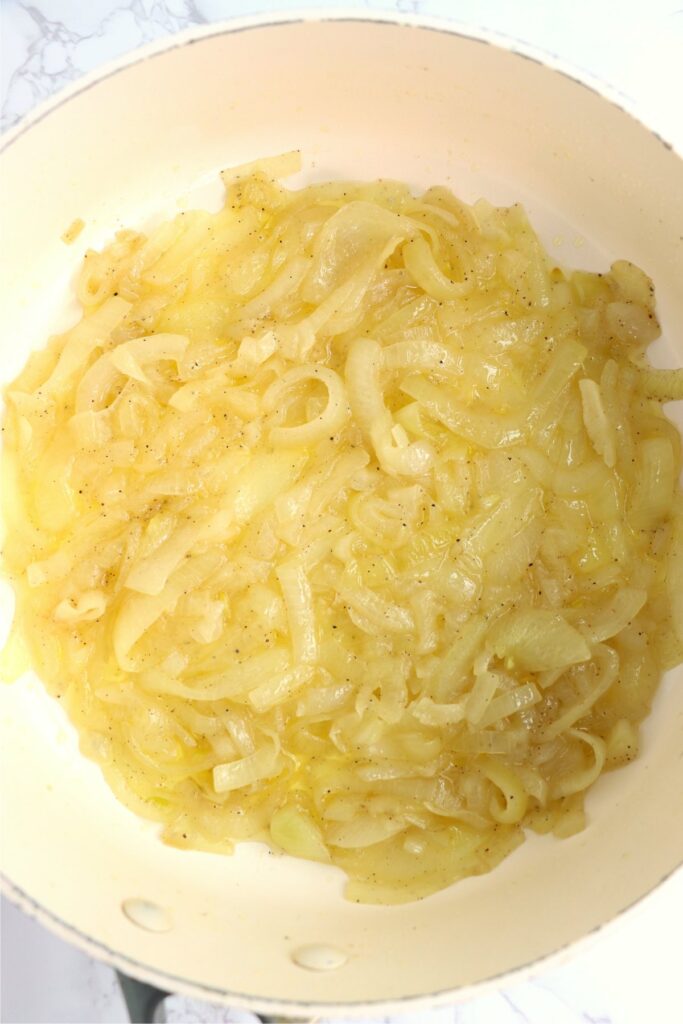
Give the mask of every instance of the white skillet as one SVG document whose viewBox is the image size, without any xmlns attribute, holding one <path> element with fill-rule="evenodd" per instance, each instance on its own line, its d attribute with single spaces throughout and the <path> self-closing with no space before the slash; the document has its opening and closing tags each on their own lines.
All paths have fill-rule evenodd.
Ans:
<svg viewBox="0 0 683 1024">
<path fill-rule="evenodd" d="M 187 203 L 219 203 L 216 174 L 221 167 L 299 147 L 307 169 L 300 182 L 343 176 L 393 176 L 420 187 L 442 182 L 468 200 L 483 194 L 495 202 L 523 201 L 547 244 L 563 262 L 599 270 L 621 256 L 635 261 L 654 278 L 666 337 L 654 355 L 659 365 L 683 364 L 683 163 L 661 140 L 605 96 L 506 40 L 466 37 L 440 21 L 352 14 L 339 18 L 300 16 L 253 18 L 190 32 L 137 52 L 76 84 L 5 136 L 0 161 L 3 244 L 0 258 L 1 380 L 11 380 L 31 350 L 76 314 L 63 300 L 86 246 L 103 244 L 119 226 L 143 226 Z M 534 837 L 490 875 L 465 881 L 420 903 L 395 908 L 361 907 L 342 900 L 342 875 L 335 869 L 271 855 L 260 845 L 241 845 L 233 858 L 175 851 L 160 844 L 155 829 L 117 804 L 95 766 L 82 758 L 63 712 L 32 677 L 0 690 L 2 866 L 8 896 L 67 939 L 127 972 L 168 989 L 265 1013 L 375 1015 L 468 997 L 473 988 L 532 966 L 597 931 L 659 884 L 683 862 L 683 670 L 666 678 L 644 730 L 643 756 L 631 766 L 601 780 L 588 802 L 590 827 L 568 841 Z M 76 244 L 67 248 L 59 237 L 76 216 L 88 224 Z M 4 590 L 0 618 L 9 622 L 12 598 Z"/>
</svg>

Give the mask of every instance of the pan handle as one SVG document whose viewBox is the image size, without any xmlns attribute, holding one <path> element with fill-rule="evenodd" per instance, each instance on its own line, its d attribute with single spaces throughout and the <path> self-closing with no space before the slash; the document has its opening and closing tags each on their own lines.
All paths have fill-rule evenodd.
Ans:
<svg viewBox="0 0 683 1024">
<path fill-rule="evenodd" d="M 117 971 L 117 975 L 127 1009 L 131 1024 L 164 1024 L 166 1017 L 163 1006 L 164 1001 L 170 993 L 144 982 L 137 980 Z M 255 1018 L 263 1024 L 297 1024 L 296 1020 L 292 1018 L 255 1014 Z"/>
<path fill-rule="evenodd" d="M 137 980 L 117 971 L 117 977 L 126 1005 L 131 1024 L 164 1024 L 166 1018 L 164 1013 L 162 1004 L 169 993 L 144 982 Z"/>
<path fill-rule="evenodd" d="M 256 1019 L 262 1023 L 260 1024 L 314 1024 L 314 1022 L 305 1020 L 302 1018 L 295 1018 L 255 1014 Z"/>
</svg>

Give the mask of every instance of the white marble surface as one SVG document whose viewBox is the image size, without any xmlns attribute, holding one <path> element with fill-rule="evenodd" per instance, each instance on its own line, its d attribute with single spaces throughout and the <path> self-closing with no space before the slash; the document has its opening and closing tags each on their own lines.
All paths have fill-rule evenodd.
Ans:
<svg viewBox="0 0 683 1024">
<path fill-rule="evenodd" d="M 683 875 L 681 871 L 640 906 L 561 965 L 540 970 L 532 981 L 522 981 L 460 1005 L 400 1018 L 406 1024 L 648 1024 L 679 1024 L 683 1019 L 679 977 L 683 963 Z M 683 152 L 683 0 L 449 0 L 346 0 L 345 8 L 372 8 L 447 15 L 467 24 L 481 24 L 553 52 L 613 84 L 643 117 Z M 93 0 L 0 0 L 0 125 L 6 129 L 53 92 L 111 58 L 186 27 L 252 12 L 306 7 L 305 0 Z M 127 1016 L 112 970 L 57 940 L 10 905 L 3 904 L 1 920 L 2 961 L 0 1019 L 8 1024 L 28 1022 L 124 1022 Z M 179 1022 L 243 1022 L 254 1018 L 174 996 L 167 1004 L 168 1020 Z M 317 6 L 341 6 L 319 0 Z"/>
</svg>

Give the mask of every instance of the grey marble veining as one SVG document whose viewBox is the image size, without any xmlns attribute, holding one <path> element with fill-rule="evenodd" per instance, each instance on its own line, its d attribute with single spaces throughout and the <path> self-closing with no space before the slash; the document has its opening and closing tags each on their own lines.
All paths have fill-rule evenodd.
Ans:
<svg viewBox="0 0 683 1024">
<path fill-rule="evenodd" d="M 683 877 L 678 877 L 605 935 L 558 966 L 540 969 L 536 977 L 484 994 L 468 1003 L 396 1018 L 408 1024 L 673 1024 L 683 1020 L 678 984 L 683 903 Z M 346 9 L 370 8 L 454 17 L 468 25 L 484 24 L 507 35 L 528 40 L 611 82 L 643 110 L 649 105 L 649 120 L 665 134 L 680 126 L 680 90 L 663 88 L 661 78 L 680 66 L 683 49 L 683 11 L 678 0 L 623 0 L 619 3 L 557 0 L 346 0 Z M 86 73 L 139 46 L 192 26 L 265 10 L 282 11 L 308 6 L 305 1 L 255 0 L 0 0 L 2 59 L 0 63 L 0 127 L 8 128 L 42 101 Z M 125 1020 L 123 1003 L 112 971 L 50 935 L 10 905 L 2 903 L 2 1020 L 9 1022 L 116 1022 Z M 167 1002 L 169 1022 L 244 1022 L 254 1019 L 249 1015 L 174 996 Z M 341 6 L 319 0 L 317 6 Z M 369 1018 L 360 1024 L 379 1024 Z"/>
</svg>

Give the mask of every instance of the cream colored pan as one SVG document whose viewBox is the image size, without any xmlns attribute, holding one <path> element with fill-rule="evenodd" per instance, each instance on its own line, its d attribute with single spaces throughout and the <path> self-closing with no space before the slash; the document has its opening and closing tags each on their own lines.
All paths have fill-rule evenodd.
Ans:
<svg viewBox="0 0 683 1024">
<path fill-rule="evenodd" d="M 179 197 L 216 203 L 219 168 L 298 147 L 307 167 L 301 181 L 339 176 L 393 176 L 421 186 L 444 183 L 469 200 L 484 194 L 495 202 L 523 201 L 559 261 L 599 269 L 618 256 L 634 260 L 655 279 L 666 337 L 654 355 L 660 365 L 683 364 L 683 163 L 662 141 L 604 96 L 562 72 L 486 38 L 470 38 L 435 22 L 315 18 L 239 21 L 184 35 L 138 53 L 77 84 L 6 136 L 2 156 L 1 377 L 7 382 L 46 335 L 75 314 L 62 300 L 85 248 L 107 240 L 120 226 L 139 226 L 176 210 Z M 119 805 L 93 765 L 79 755 L 75 736 L 59 707 L 31 677 L 0 689 L 2 764 L 2 869 L 8 896 L 74 944 L 130 973 L 166 988 L 265 1013 L 379 1015 L 397 1007 L 445 1002 L 566 948 L 611 921 L 670 875 L 683 859 L 683 670 L 666 678 L 644 732 L 644 751 L 636 763 L 601 780 L 588 802 L 590 827 L 567 841 L 533 837 L 489 876 L 468 880 L 421 902 L 392 908 L 353 905 L 342 899 L 342 875 L 337 869 L 273 855 L 257 844 L 242 844 L 233 858 L 181 851 L 163 846 L 152 827 Z M 59 237 L 77 216 L 87 225 L 75 245 L 66 247 Z M 3 592 L 2 629 L 11 616 L 11 598 Z"/>
</svg>

